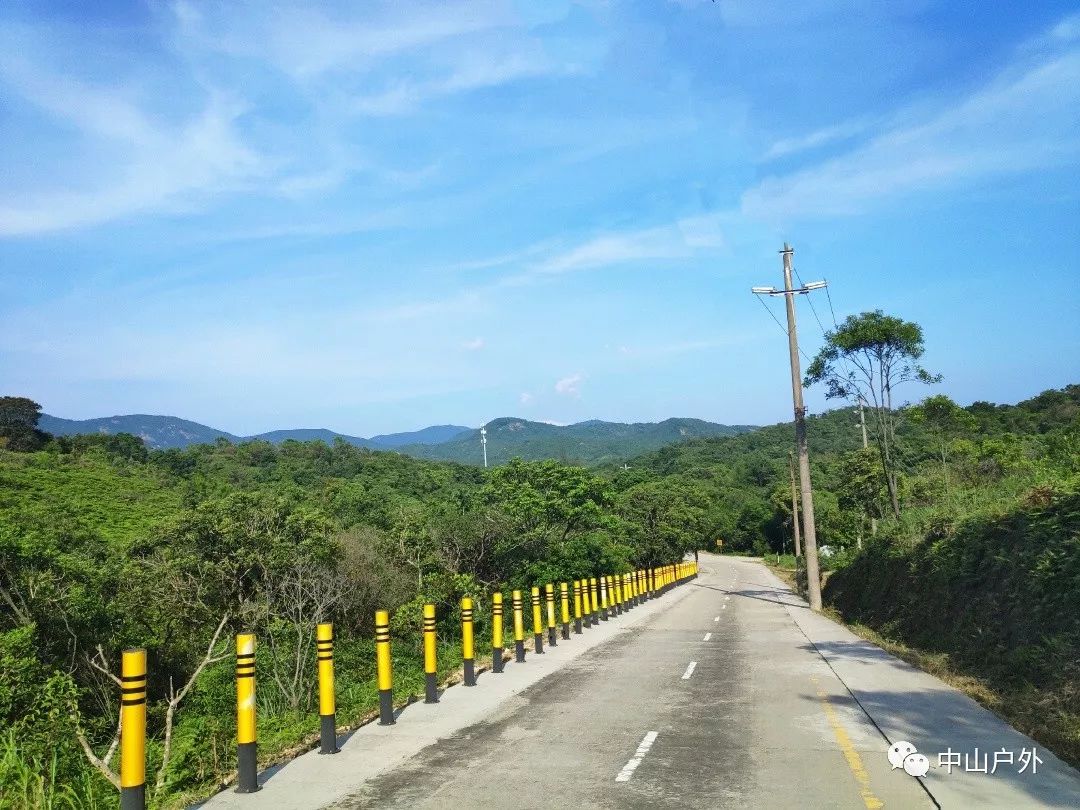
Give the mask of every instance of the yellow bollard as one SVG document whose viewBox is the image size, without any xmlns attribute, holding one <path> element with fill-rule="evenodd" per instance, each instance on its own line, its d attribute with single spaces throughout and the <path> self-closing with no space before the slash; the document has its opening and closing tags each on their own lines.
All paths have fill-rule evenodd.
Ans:
<svg viewBox="0 0 1080 810">
<path fill-rule="evenodd" d="M 237 708 L 238 777 L 237 793 L 250 793 L 259 790 L 257 779 L 257 750 L 255 684 L 255 635 L 250 633 L 236 635 L 236 684 Z"/>
<path fill-rule="evenodd" d="M 573 580 L 573 587 L 574 611 L 574 631 L 577 635 L 582 633 L 582 589 L 580 580 Z"/>
<path fill-rule="evenodd" d="M 395 723 L 393 707 L 392 674 L 392 664 L 389 623 L 389 613 L 383 609 L 376 612 L 375 623 L 377 670 L 377 683 L 379 695 L 380 711 L 380 725 L 391 725 Z"/>
<path fill-rule="evenodd" d="M 464 681 L 464 686 L 476 686 L 476 681 L 474 664 L 473 605 L 473 599 L 464 596 L 461 601 L 463 659 Z"/>
<path fill-rule="evenodd" d="M 560 601 L 562 625 L 561 632 L 564 640 L 570 639 L 570 619 L 569 604 L 568 585 L 565 581 L 560 584 Z"/>
<path fill-rule="evenodd" d="M 589 598 L 591 610 L 591 621 L 594 626 L 598 624 L 599 620 L 599 603 L 597 581 L 595 577 L 589 577 Z"/>
<path fill-rule="evenodd" d="M 436 606 L 432 603 L 428 603 L 423 606 L 423 639 L 425 683 L 425 703 L 439 703 L 437 677 L 437 646 L 436 623 Z"/>
<path fill-rule="evenodd" d="M 582 579 L 581 582 L 583 611 L 583 622 L 585 627 L 588 628 L 592 626 L 592 620 L 593 616 L 592 603 L 590 593 L 590 583 L 588 579 Z"/>
<path fill-rule="evenodd" d="M 544 654 L 543 645 L 543 624 L 541 612 L 541 600 L 540 591 L 538 586 L 533 586 L 531 590 L 534 638 L 534 646 L 536 654 Z"/>
<path fill-rule="evenodd" d="M 493 646 L 493 664 L 492 671 L 497 674 L 504 672 L 503 651 L 504 640 L 503 635 L 503 596 L 501 592 L 493 593 L 492 618 Z"/>
<path fill-rule="evenodd" d="M 599 581 L 600 609 L 600 618 L 603 622 L 608 620 L 608 603 L 607 580 L 607 576 L 600 576 Z"/>
<path fill-rule="evenodd" d="M 121 736 L 120 805 L 122 810 L 144 810 L 146 803 L 145 769 L 146 765 L 146 685 L 147 673 L 145 648 L 123 650 L 121 662 Z"/>
<path fill-rule="evenodd" d="M 515 645 L 516 661 L 519 663 L 525 662 L 524 633 L 522 594 L 520 590 L 514 590 L 512 594 L 513 624 Z"/>
<path fill-rule="evenodd" d="M 321 623 L 317 625 L 316 640 L 317 665 L 319 684 L 319 705 L 321 754 L 333 754 L 339 752 L 336 743 L 336 701 L 334 677 L 333 644 L 333 625 L 329 623 Z"/>
<path fill-rule="evenodd" d="M 556 617 L 554 597 L 554 587 L 552 583 L 545 584 L 545 593 L 548 634 L 548 642 L 549 646 L 556 646 Z"/>
</svg>

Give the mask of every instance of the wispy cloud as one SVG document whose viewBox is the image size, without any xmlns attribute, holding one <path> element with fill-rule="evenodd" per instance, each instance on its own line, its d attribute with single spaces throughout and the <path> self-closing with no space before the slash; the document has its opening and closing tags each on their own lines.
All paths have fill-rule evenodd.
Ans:
<svg viewBox="0 0 1080 810">
<path fill-rule="evenodd" d="M 793 216 L 825 216 L 854 214 L 883 199 L 1004 174 L 1021 172 L 1074 162 L 1080 154 L 1080 49 L 1076 45 L 1076 17 L 1058 24 L 1049 35 L 1018 50 L 1018 59 L 982 88 L 965 97 L 956 99 L 942 111 L 897 125 L 847 153 L 791 175 L 769 178 L 742 195 L 743 214 L 768 219 Z"/>
<path fill-rule="evenodd" d="M 519 396 L 519 403 L 522 405 L 527 405 L 531 403 L 534 399 L 533 395 L 529 392 L 522 392 Z"/>
<path fill-rule="evenodd" d="M 244 104 L 213 93 L 198 113 L 170 124 L 150 114 L 118 90 L 56 74 L 22 56 L 0 54 L 0 80 L 21 97 L 62 124 L 76 129 L 84 139 L 107 150 L 111 165 L 93 167 L 94 180 L 84 188 L 69 187 L 18 192 L 0 197 L 0 236 L 25 235 L 93 224 L 155 208 L 188 204 L 199 195 L 219 194 L 240 189 L 269 170 L 265 158 L 246 144 L 237 131 L 237 120 L 245 111 Z"/>
<path fill-rule="evenodd" d="M 865 119 L 858 119 L 841 123 L 819 129 L 805 135 L 782 139 L 773 143 L 764 154 L 762 159 L 768 161 L 819 148 L 826 145 L 851 138 L 866 132 L 870 125 L 869 121 Z"/>
<path fill-rule="evenodd" d="M 482 349 L 485 347 L 485 343 L 484 339 L 480 337 L 477 337 L 462 344 L 463 348 L 469 351 L 477 351 Z"/>
<path fill-rule="evenodd" d="M 555 383 L 554 388 L 555 392 L 561 395 L 578 397 L 580 393 L 581 386 L 585 378 L 583 374 L 579 372 L 567 376 L 560 379 Z"/>
</svg>

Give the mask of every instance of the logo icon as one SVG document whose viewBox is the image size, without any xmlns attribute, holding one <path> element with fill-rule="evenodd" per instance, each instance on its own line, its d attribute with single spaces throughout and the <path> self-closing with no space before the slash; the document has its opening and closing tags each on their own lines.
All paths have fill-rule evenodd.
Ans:
<svg viewBox="0 0 1080 810">
<path fill-rule="evenodd" d="M 888 752 L 888 759 L 893 769 L 902 768 L 906 757 L 917 752 L 916 746 L 906 741 L 898 741 L 889 747 Z"/>
<path fill-rule="evenodd" d="M 914 777 L 921 777 L 926 775 L 929 769 L 930 765 L 928 758 L 921 754 L 917 753 L 913 753 L 905 757 L 903 764 L 904 770 L 910 775 Z"/>
</svg>

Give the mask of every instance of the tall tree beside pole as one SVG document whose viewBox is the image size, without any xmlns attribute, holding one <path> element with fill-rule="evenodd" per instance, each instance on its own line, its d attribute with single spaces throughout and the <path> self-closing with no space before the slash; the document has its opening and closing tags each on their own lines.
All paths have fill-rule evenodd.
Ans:
<svg viewBox="0 0 1080 810">
<path fill-rule="evenodd" d="M 896 448 L 897 411 L 893 408 L 893 391 L 899 384 L 915 381 L 927 384 L 940 383 L 941 375 L 932 374 L 917 363 L 924 352 L 923 332 L 920 326 L 877 310 L 850 316 L 834 330 L 826 334 L 826 343 L 807 369 L 805 384 L 826 383 L 826 398 L 853 399 L 860 396 L 869 407 L 875 426 L 875 435 L 893 516 L 900 516 Z"/>
</svg>

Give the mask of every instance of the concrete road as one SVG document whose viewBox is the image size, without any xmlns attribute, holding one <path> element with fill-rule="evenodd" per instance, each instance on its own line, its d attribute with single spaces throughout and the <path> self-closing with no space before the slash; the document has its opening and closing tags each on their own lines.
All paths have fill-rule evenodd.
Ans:
<svg viewBox="0 0 1080 810">
<path fill-rule="evenodd" d="M 696 580 L 520 665 L 508 665 L 505 675 L 483 675 L 477 688 L 450 688 L 438 706 L 410 705 L 394 727 L 366 726 L 342 744 L 342 753 L 331 758 L 308 754 L 273 774 L 260 793 L 249 796 L 222 793 L 208 807 L 520 807 L 673 808 L 1080 807 L 1080 774 L 1041 749 L 1037 773 L 1019 774 L 1016 764 L 988 774 L 937 768 L 938 754 L 950 747 L 961 755 L 1009 748 L 1016 755 L 1036 745 L 954 689 L 882 652 L 824 617 L 814 615 L 758 562 L 702 555 L 702 575 Z M 912 743 L 931 760 L 931 772 L 921 780 L 889 765 L 887 748 L 902 739 Z"/>
</svg>

